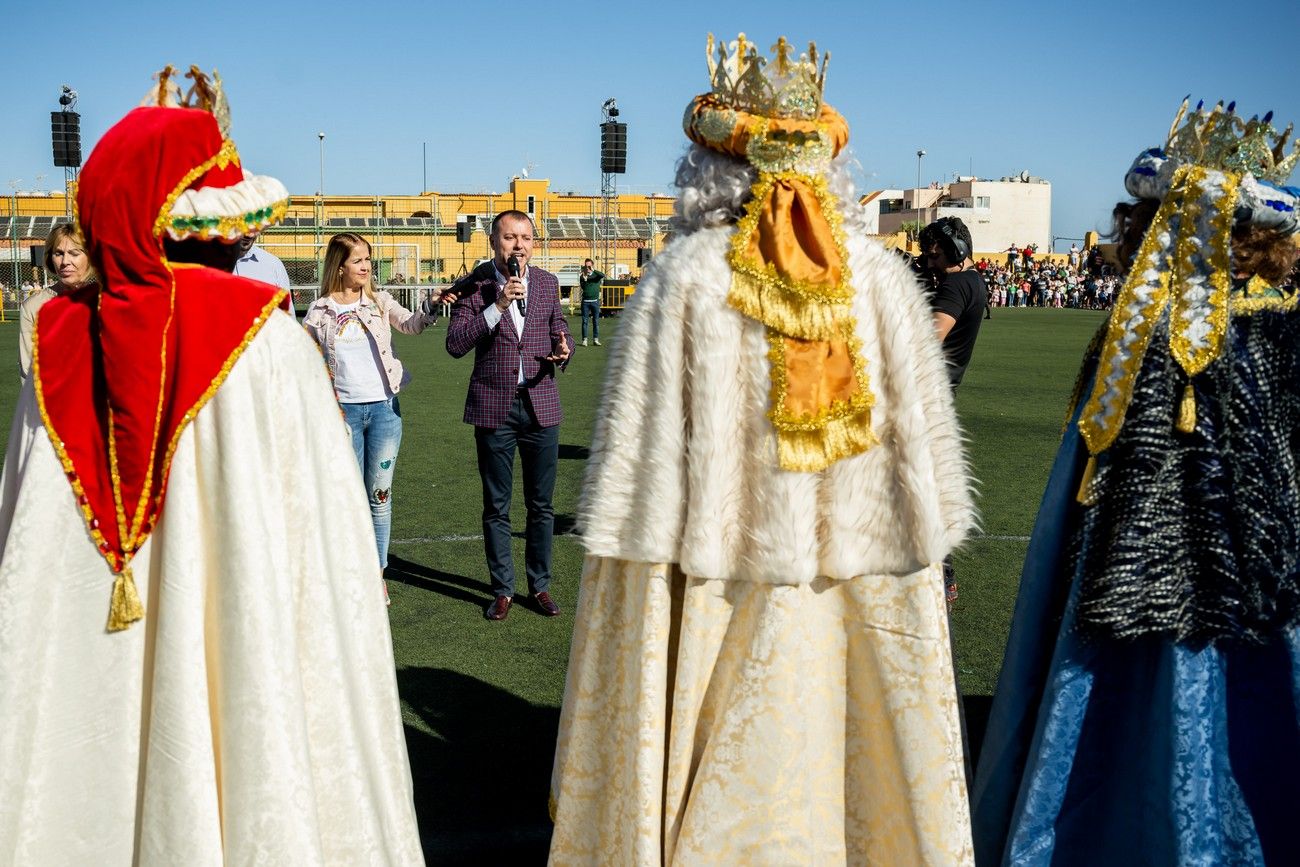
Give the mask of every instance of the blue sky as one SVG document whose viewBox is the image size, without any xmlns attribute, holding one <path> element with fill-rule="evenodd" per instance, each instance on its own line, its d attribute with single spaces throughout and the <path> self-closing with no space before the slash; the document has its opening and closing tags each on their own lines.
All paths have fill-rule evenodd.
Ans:
<svg viewBox="0 0 1300 867">
<path fill-rule="evenodd" d="M 703 44 L 708 31 L 732 39 L 739 30 L 766 46 L 783 34 L 798 46 L 812 39 L 832 54 L 825 97 L 849 119 L 863 189 L 915 184 L 917 148 L 925 148 L 922 182 L 968 173 L 996 178 L 1026 169 L 1053 182 L 1053 233 L 1069 237 L 1106 225 L 1126 167 L 1140 149 L 1160 142 L 1182 96 L 1235 99 L 1247 114 L 1273 109 L 1282 122 L 1300 118 L 1300 58 L 1292 42 L 1263 39 L 1263 27 L 1292 39 L 1300 29 L 1300 4 L 1271 4 L 1262 19 L 1231 26 L 1220 18 L 1232 4 L 1201 2 L 986 3 L 770 2 L 725 3 L 625 2 L 488 3 L 291 0 L 232 6 L 225 17 L 199 22 L 191 13 L 214 7 L 74 0 L 54 7 L 28 2 L 6 5 L 0 63 L 0 183 L 22 178 L 24 188 L 60 186 L 61 172 L 52 168 L 47 121 L 64 81 L 78 89 L 86 146 L 141 99 L 153 72 L 167 63 L 220 69 L 232 106 L 234 137 L 249 168 L 281 178 L 293 193 L 310 194 L 319 186 L 317 131 L 326 132 L 326 192 L 416 194 L 422 185 L 422 143 L 427 142 L 428 187 L 441 191 L 506 190 L 510 177 L 529 164 L 557 190 L 597 191 L 599 104 L 613 95 L 629 128 L 628 174 L 620 178 L 620 189 L 670 192 L 674 162 L 684 149 L 680 115 L 690 97 L 708 87 Z M 1244 44 L 1231 33 L 1259 35 Z"/>
</svg>

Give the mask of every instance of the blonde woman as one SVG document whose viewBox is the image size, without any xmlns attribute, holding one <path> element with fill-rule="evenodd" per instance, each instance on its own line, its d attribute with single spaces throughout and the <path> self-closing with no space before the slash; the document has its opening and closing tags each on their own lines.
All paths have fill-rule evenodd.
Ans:
<svg viewBox="0 0 1300 867">
<path fill-rule="evenodd" d="M 391 330 L 416 335 L 438 320 L 432 302 L 426 297 L 418 313 L 407 310 L 387 292 L 374 290 L 371 244 L 355 233 L 342 233 L 331 238 L 325 257 L 320 296 L 308 309 L 302 323 L 322 349 L 345 419 L 352 433 L 352 442 L 367 489 L 381 568 L 386 568 L 391 522 L 391 489 L 402 431 L 398 394 L 411 378 L 392 347 Z"/>
<path fill-rule="evenodd" d="M 29 375 L 32 357 L 32 342 L 38 310 L 50 299 L 73 290 L 94 280 L 93 272 L 80 228 L 74 224 L 60 224 L 51 231 L 45 244 L 44 261 L 46 269 L 56 277 L 56 281 L 52 286 L 37 289 L 22 302 L 20 309 L 20 378 L 25 382 Z"/>
</svg>

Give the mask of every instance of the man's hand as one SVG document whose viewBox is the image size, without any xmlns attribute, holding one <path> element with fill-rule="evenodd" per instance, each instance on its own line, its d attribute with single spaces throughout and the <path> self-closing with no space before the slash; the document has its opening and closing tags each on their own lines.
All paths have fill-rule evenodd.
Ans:
<svg viewBox="0 0 1300 867">
<path fill-rule="evenodd" d="M 456 283 L 438 292 L 435 290 L 430 290 L 436 304 L 454 304 L 458 301 L 460 296 L 459 292 L 456 287 Z"/>
<path fill-rule="evenodd" d="M 516 276 L 510 276 L 501 290 L 495 303 L 502 314 L 506 313 L 513 302 L 519 299 L 526 299 L 526 289 L 522 279 Z"/>
<path fill-rule="evenodd" d="M 561 366 L 566 363 L 572 353 L 568 342 L 562 335 L 557 344 L 553 348 L 552 354 L 545 357 L 545 360 Z"/>
</svg>

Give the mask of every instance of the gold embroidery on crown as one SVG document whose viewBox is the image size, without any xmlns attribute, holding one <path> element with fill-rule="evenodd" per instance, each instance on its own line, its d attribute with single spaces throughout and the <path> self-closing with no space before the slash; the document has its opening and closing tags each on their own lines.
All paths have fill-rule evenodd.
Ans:
<svg viewBox="0 0 1300 867">
<path fill-rule="evenodd" d="M 738 116 L 735 111 L 728 109 L 705 109 L 694 122 L 694 128 L 710 143 L 719 144 L 730 138 L 738 121 Z M 694 103 L 687 107 L 686 125 L 690 126 Z"/>
<path fill-rule="evenodd" d="M 818 66 L 819 55 L 814 42 L 810 42 L 806 53 L 792 60 L 793 47 L 782 35 L 770 50 L 775 54 L 771 61 L 759 55 L 756 46 L 741 33 L 735 41 L 729 44 L 716 41 L 711 32 L 708 36 L 706 53 L 712 85 L 712 95 L 721 103 L 736 109 L 769 117 L 811 120 L 817 117 L 821 109 L 829 52 L 822 54 L 820 70 Z"/>
<path fill-rule="evenodd" d="M 815 174 L 826 171 L 834 155 L 830 137 L 822 124 L 818 124 L 815 132 L 769 130 L 768 119 L 762 119 L 755 126 L 746 145 L 746 156 L 749 162 L 761 171 L 774 173 L 785 172 L 797 172 L 805 174 Z"/>
</svg>

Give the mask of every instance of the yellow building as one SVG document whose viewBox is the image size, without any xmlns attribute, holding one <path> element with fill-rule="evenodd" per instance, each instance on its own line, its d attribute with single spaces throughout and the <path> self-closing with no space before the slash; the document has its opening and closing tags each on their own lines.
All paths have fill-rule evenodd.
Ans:
<svg viewBox="0 0 1300 867">
<path fill-rule="evenodd" d="M 533 262 L 559 275 L 563 286 L 573 285 L 584 258 L 591 258 L 606 275 L 639 276 L 641 262 L 662 248 L 675 200 L 667 196 L 620 195 L 612 201 L 608 222 L 602 197 L 550 191 L 548 180 L 513 178 L 506 193 L 458 193 L 430 192 L 416 196 L 293 196 L 285 223 L 268 230 L 260 243 L 284 261 L 295 284 L 317 283 L 317 264 L 332 234 L 353 231 L 372 243 L 379 282 L 445 283 L 472 269 L 477 262 L 490 256 L 488 233 L 493 215 L 514 208 L 532 215 L 537 227 Z M 468 241 L 458 241 L 458 223 L 467 225 Z M 610 226 L 608 242 L 603 230 Z"/>
<path fill-rule="evenodd" d="M 378 282 L 418 282 L 424 284 L 449 282 L 490 255 L 487 233 L 493 216 L 503 210 L 516 209 L 531 214 L 538 228 L 533 262 L 559 275 L 563 287 L 574 285 L 583 259 L 590 257 L 607 276 L 639 276 L 641 264 L 663 247 L 675 199 L 660 195 L 620 195 L 613 199 L 607 221 L 604 198 L 550 190 L 549 180 L 514 178 L 505 193 L 459 193 L 431 192 L 409 196 L 292 196 L 286 221 L 264 232 L 260 243 L 284 261 L 293 285 L 317 285 L 320 260 L 332 234 L 352 231 L 372 242 Z M 64 194 L 19 194 L 0 199 L 0 282 L 11 287 L 30 279 L 31 247 L 41 247 L 52 226 L 64 220 Z M 457 239 L 457 223 L 469 226 L 469 240 L 461 244 Z"/>
</svg>

